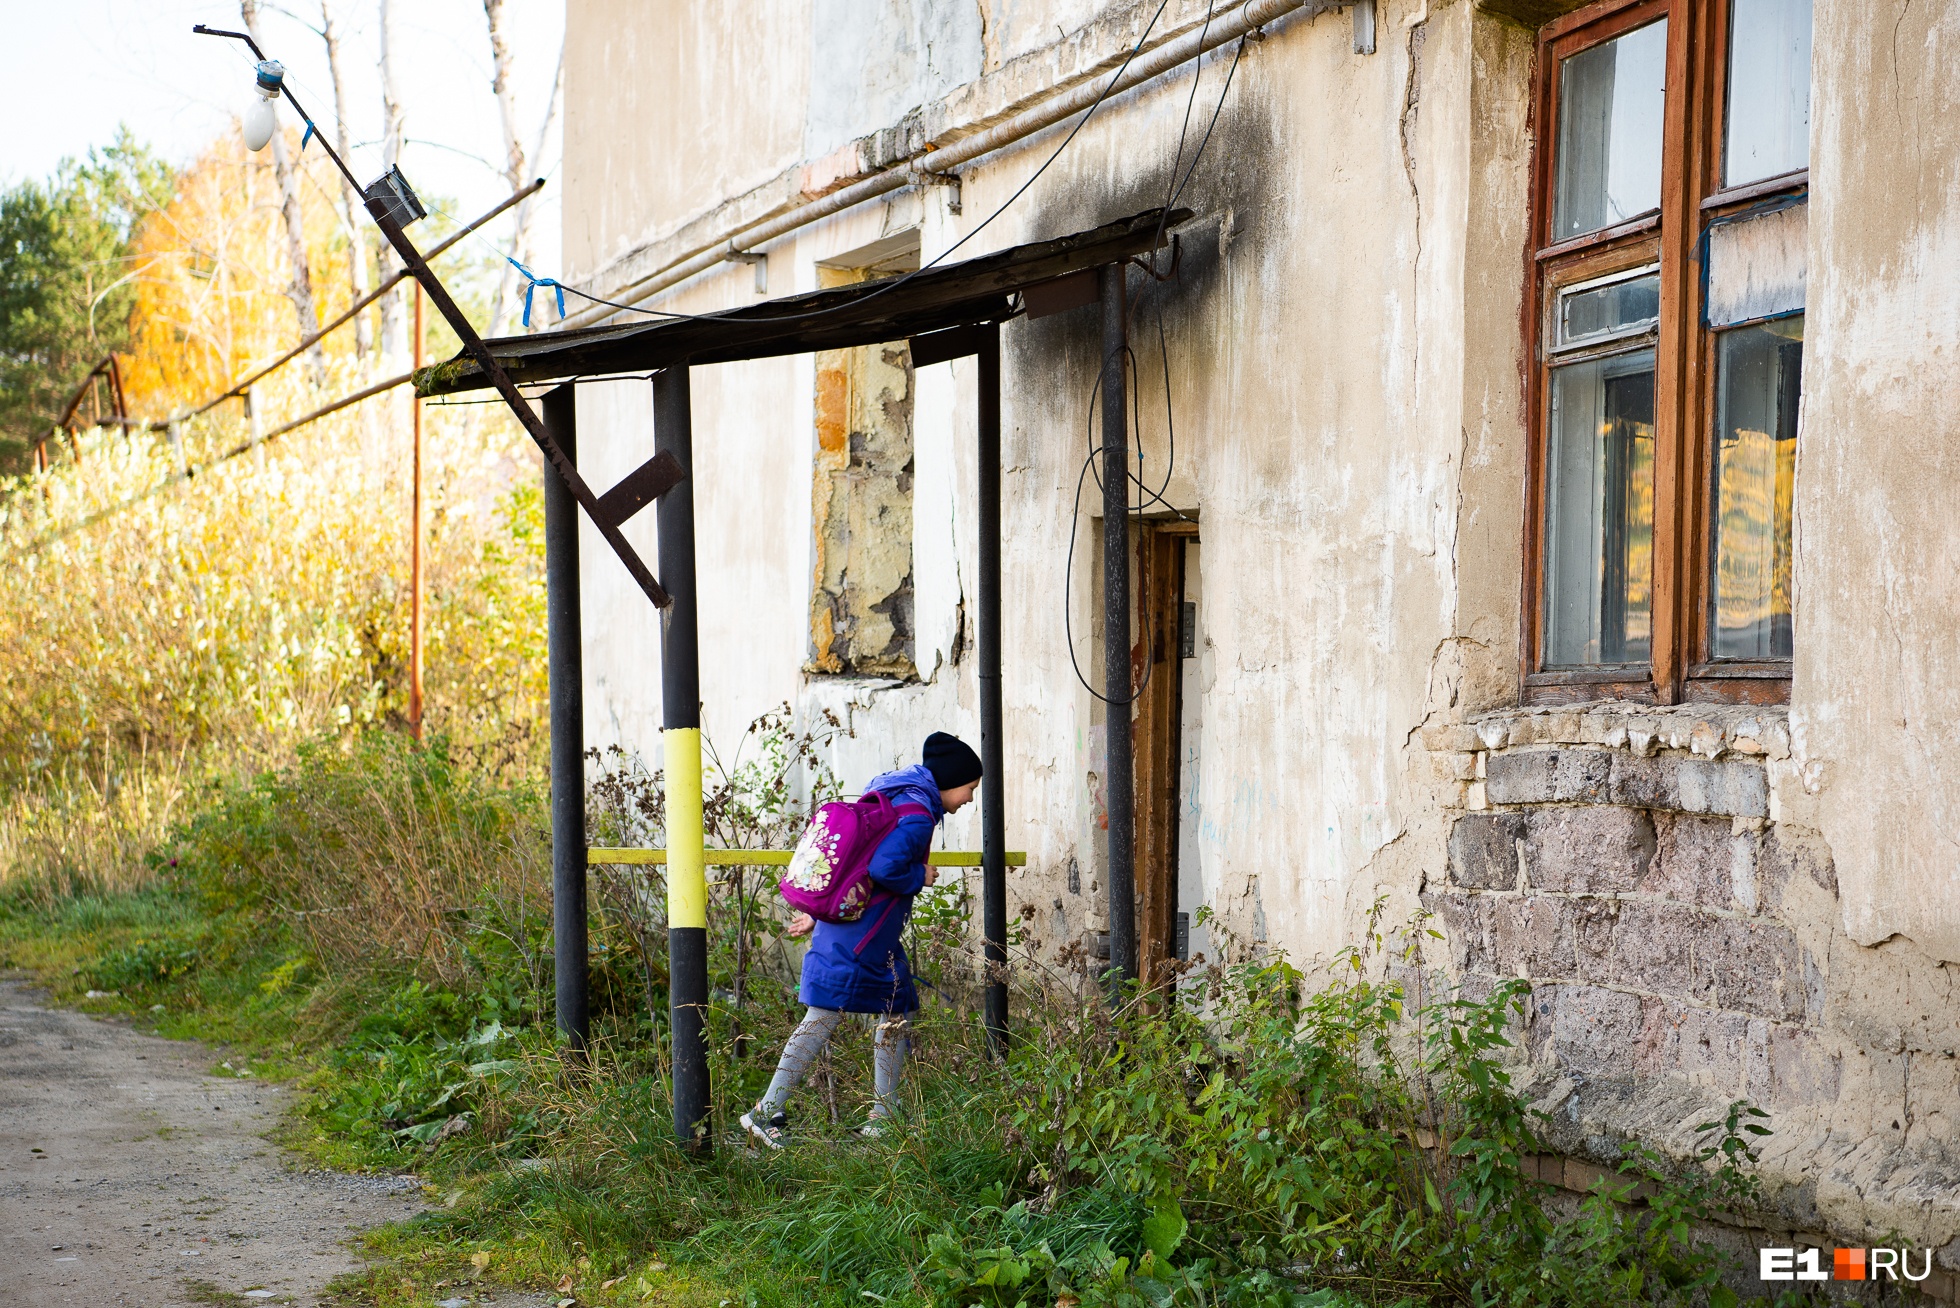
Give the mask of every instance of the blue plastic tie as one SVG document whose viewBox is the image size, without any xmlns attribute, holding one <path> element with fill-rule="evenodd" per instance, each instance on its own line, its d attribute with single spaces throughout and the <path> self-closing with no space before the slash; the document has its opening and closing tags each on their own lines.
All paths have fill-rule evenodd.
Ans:
<svg viewBox="0 0 1960 1308">
<path fill-rule="evenodd" d="M 308 143 L 317 130 L 313 122 L 309 119 L 305 120 L 306 130 L 303 135 L 301 144 L 299 149 L 302 154 Z"/>
<path fill-rule="evenodd" d="M 539 286 L 552 288 L 556 291 L 557 308 L 560 321 L 564 320 L 566 313 L 564 286 L 552 278 L 540 278 L 512 257 L 506 256 L 509 263 L 527 279 L 522 324 L 528 329 L 531 325 L 533 294 Z"/>
</svg>

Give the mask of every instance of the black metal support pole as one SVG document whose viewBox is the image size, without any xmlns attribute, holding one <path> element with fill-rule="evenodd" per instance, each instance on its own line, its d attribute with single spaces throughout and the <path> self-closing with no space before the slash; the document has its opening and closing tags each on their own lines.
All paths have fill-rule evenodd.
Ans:
<svg viewBox="0 0 1960 1308">
<path fill-rule="evenodd" d="M 653 395 L 657 452 L 669 453 L 689 476 L 657 501 L 657 560 L 672 602 L 663 612 L 662 696 L 668 840 L 670 1008 L 675 1131 L 685 1147 L 703 1153 L 711 1147 L 709 1115 L 710 1090 L 704 1027 L 708 1001 L 705 879 L 702 861 L 699 649 L 692 467 L 691 392 L 686 364 L 654 373 Z"/>
<path fill-rule="evenodd" d="M 572 1050 L 583 1051 L 589 1035 L 586 840 L 584 800 L 581 620 L 577 500 L 563 479 L 547 465 L 543 483 L 547 594 L 554 947 L 557 1025 Z M 543 403 L 543 420 L 568 460 L 576 460 L 575 386 L 566 383 L 546 394 Z"/>
<path fill-rule="evenodd" d="M 982 891 L 983 945 L 987 973 L 984 1000 L 984 1019 L 991 1051 L 998 1057 L 1006 1052 L 1008 1012 L 1006 965 L 1005 771 L 1002 714 L 1001 555 L 1000 487 L 1001 469 L 999 324 L 986 324 L 978 358 L 978 675 L 984 779 L 981 787 L 983 884 Z"/>
<path fill-rule="evenodd" d="M 1125 362 L 1126 333 L 1125 264 L 1106 265 L 1099 273 L 1103 328 L 1102 416 L 1101 421 L 1103 465 L 1104 688 L 1106 721 L 1107 865 L 1111 973 L 1118 982 L 1137 978 L 1136 930 L 1134 896 L 1134 802 L 1128 517 L 1129 480 Z"/>
</svg>

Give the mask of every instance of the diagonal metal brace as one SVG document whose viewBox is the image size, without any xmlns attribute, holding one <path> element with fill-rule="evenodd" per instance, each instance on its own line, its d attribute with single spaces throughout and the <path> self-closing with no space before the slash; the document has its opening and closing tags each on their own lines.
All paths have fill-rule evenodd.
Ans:
<svg viewBox="0 0 1960 1308">
<path fill-rule="evenodd" d="M 548 429 L 494 357 L 410 240 L 391 211 L 389 200 L 403 201 L 386 190 L 372 196 L 359 182 L 324 136 L 320 144 L 347 182 L 366 197 L 366 207 L 380 230 L 457 335 L 465 349 L 527 431 L 648 598 L 660 609 L 668 609 L 673 601 L 618 529 L 621 522 L 684 479 L 686 474 L 669 455 L 663 465 L 658 457 L 631 476 L 609 496 L 610 505 L 602 505 L 550 434 Z M 193 33 L 242 40 L 261 62 L 267 57 L 249 34 L 196 24 Z M 311 120 L 288 84 L 281 90 L 296 112 L 311 125 Z M 403 210 L 411 221 L 422 215 L 410 192 Z M 383 182 L 399 181 L 399 173 L 393 169 Z"/>
<path fill-rule="evenodd" d="M 597 507 L 611 526 L 621 526 L 649 504 L 657 500 L 686 478 L 686 473 L 671 451 L 662 450 L 600 497 Z"/>
<path fill-rule="evenodd" d="M 614 504 L 610 513 L 557 444 L 542 421 L 436 277 L 380 199 L 368 199 L 366 206 L 378 227 L 458 337 L 466 351 L 519 420 L 645 594 L 658 608 L 667 609 L 672 600 L 618 528 L 632 513 L 619 514 L 623 504 Z M 636 504 L 635 509 L 668 490 L 686 474 L 682 473 Z M 636 484 L 652 465 L 627 479 Z M 682 472 L 678 467 L 658 471 Z"/>
</svg>

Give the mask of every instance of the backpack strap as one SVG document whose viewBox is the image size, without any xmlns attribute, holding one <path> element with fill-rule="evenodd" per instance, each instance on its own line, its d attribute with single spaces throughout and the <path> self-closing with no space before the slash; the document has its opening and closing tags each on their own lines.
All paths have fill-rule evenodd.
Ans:
<svg viewBox="0 0 1960 1308">
<path fill-rule="evenodd" d="M 916 815 L 931 818 L 931 813 L 925 806 L 914 803 L 892 805 L 893 811 L 898 814 L 901 820 L 905 817 Z M 873 893 L 867 903 L 867 908 L 881 899 L 896 901 L 896 895 L 877 887 L 872 881 Z M 876 933 L 876 927 L 860 941 L 859 950 L 863 948 L 863 943 Z M 889 799 L 883 792 L 867 791 L 866 795 L 877 794 L 889 804 Z M 876 925 L 882 926 L 885 915 L 881 914 Z"/>
</svg>

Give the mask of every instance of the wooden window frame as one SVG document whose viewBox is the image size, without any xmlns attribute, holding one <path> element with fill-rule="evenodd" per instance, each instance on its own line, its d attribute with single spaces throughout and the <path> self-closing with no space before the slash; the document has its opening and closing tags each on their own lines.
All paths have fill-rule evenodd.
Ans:
<svg viewBox="0 0 1960 1308">
<path fill-rule="evenodd" d="M 1524 703 L 1553 704 L 1612 699 L 1652 702 L 1788 703 L 1792 662 L 1715 660 L 1709 656 L 1715 352 L 1717 334 L 1703 324 L 1702 236 L 1710 223 L 1768 199 L 1805 194 L 1808 174 L 1800 171 L 1731 188 L 1720 186 L 1726 104 L 1728 0 L 1599 0 L 1540 29 L 1533 92 L 1534 176 L 1523 324 L 1529 421 L 1520 676 Z M 1660 316 L 1655 335 L 1655 464 L 1650 663 L 1579 669 L 1543 668 L 1545 463 L 1549 432 L 1550 342 L 1556 287 L 1653 262 L 1661 265 Z M 1564 58 L 1662 17 L 1667 21 L 1662 186 L 1659 209 L 1604 230 L 1558 242 L 1551 241 L 1555 182 L 1558 83 Z"/>
</svg>

